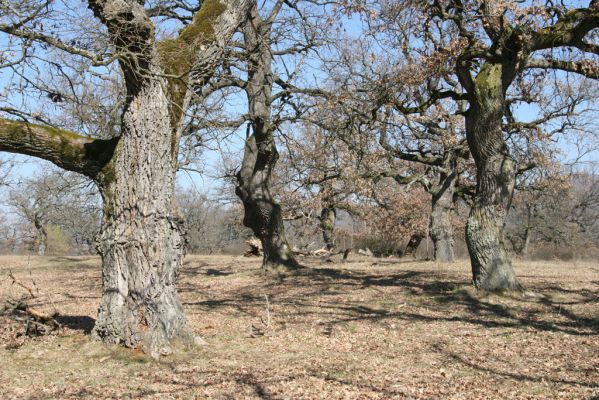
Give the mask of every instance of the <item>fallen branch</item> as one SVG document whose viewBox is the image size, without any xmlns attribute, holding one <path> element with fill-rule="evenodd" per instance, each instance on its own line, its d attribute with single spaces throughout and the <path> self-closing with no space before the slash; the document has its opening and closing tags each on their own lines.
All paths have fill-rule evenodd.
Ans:
<svg viewBox="0 0 599 400">
<path fill-rule="evenodd" d="M 61 324 L 56 321 L 57 314 L 52 315 L 33 309 L 23 300 L 11 301 L 10 299 L 1 314 L 10 317 L 16 321 L 21 322 L 25 325 L 25 334 L 30 337 L 46 335 L 62 327 Z"/>
</svg>

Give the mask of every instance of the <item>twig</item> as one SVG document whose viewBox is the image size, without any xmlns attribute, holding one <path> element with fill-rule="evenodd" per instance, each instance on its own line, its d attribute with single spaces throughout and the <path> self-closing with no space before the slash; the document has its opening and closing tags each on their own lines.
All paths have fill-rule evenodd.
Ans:
<svg viewBox="0 0 599 400">
<path fill-rule="evenodd" d="M 36 296 L 31 288 L 22 283 L 16 279 L 11 270 L 10 269 L 8 275 L 12 280 L 12 284 L 16 284 L 16 285 L 21 287 L 28 291 L 32 299 L 36 298 Z M 35 286 L 35 281 L 34 284 Z"/>
</svg>

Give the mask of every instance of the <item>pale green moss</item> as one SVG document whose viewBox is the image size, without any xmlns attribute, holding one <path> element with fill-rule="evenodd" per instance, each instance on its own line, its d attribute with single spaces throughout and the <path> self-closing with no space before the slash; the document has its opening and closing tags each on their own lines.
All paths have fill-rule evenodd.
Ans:
<svg viewBox="0 0 599 400">
<path fill-rule="evenodd" d="M 43 144 L 45 150 L 49 152 L 54 152 L 68 158 L 75 160 L 80 160 L 84 158 L 85 154 L 81 146 L 81 141 L 87 138 L 70 131 L 41 125 L 3 119 L 0 123 L 2 130 L 0 137 L 5 137 L 16 142 L 20 141 L 24 136 L 29 135 L 38 131 L 43 131 L 43 135 L 47 136 L 51 140 L 45 140 Z"/>
<path fill-rule="evenodd" d="M 475 80 L 477 93 L 482 97 L 495 96 L 502 91 L 502 75 L 503 69 L 501 64 L 491 64 L 487 63 L 482 67 Z"/>
<path fill-rule="evenodd" d="M 203 43 L 209 43 L 216 39 L 213 24 L 226 9 L 226 5 L 217 0 L 205 0 L 201 8 L 194 16 L 192 23 L 185 27 L 176 39 L 167 39 L 157 43 L 157 47 L 165 73 L 178 77 L 169 79 L 169 97 L 172 103 L 171 110 L 172 123 L 176 124 L 182 113 L 182 108 L 187 87 L 186 82 L 188 74 L 198 57 L 198 51 Z"/>
</svg>

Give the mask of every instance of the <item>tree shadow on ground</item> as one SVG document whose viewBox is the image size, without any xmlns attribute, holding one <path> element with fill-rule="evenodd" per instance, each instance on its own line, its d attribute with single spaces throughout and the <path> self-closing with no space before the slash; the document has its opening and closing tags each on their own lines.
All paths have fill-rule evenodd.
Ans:
<svg viewBox="0 0 599 400">
<path fill-rule="evenodd" d="M 446 273 L 407 270 L 399 271 L 371 271 L 325 268 L 306 268 L 277 279 L 265 279 L 258 285 L 252 284 L 227 292 L 225 297 L 205 301 L 184 303 L 188 306 L 196 306 L 212 310 L 225 307 L 235 309 L 246 315 L 254 315 L 264 307 L 264 297 L 261 292 L 269 295 L 278 304 L 282 306 L 283 313 L 290 317 L 312 317 L 327 320 L 330 325 L 350 322 L 363 321 L 376 322 L 391 319 L 410 321 L 431 321 L 464 322 L 491 328 L 531 328 L 539 331 L 560 332 L 575 335 L 591 336 L 599 333 L 599 318 L 581 316 L 564 307 L 564 303 L 556 301 L 545 295 L 533 298 L 517 295 L 509 296 L 481 293 L 470 287 L 468 282 Z M 377 304 L 376 298 L 366 301 L 340 301 L 334 296 L 366 288 L 398 288 L 393 297 L 396 303 L 403 301 L 414 304 L 399 310 Z M 569 294 L 577 298 L 576 304 L 596 301 L 598 295 L 587 289 L 571 290 Z M 537 288 L 546 291 L 554 290 L 560 286 L 553 286 Z"/>
<path fill-rule="evenodd" d="M 582 386 L 590 388 L 599 388 L 599 383 L 595 382 L 585 382 L 577 380 L 560 379 L 552 378 L 544 374 L 536 375 L 519 373 L 507 371 L 503 371 L 496 367 L 495 368 L 481 364 L 483 362 L 475 362 L 457 353 L 450 351 L 439 345 L 433 345 L 432 348 L 438 353 L 442 354 L 447 358 L 464 366 L 494 376 L 500 376 L 524 382 L 542 382 L 546 381 L 558 384 L 562 384 Z"/>
<path fill-rule="evenodd" d="M 81 331 L 85 334 L 90 334 L 92 331 L 96 321 L 95 319 L 88 316 L 79 316 L 63 315 L 59 315 L 54 318 L 61 326 L 71 329 Z"/>
</svg>

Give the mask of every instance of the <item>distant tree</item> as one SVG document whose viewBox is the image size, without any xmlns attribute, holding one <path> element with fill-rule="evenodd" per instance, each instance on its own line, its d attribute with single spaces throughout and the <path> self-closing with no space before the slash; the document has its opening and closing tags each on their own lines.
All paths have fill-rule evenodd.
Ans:
<svg viewBox="0 0 599 400">
<path fill-rule="evenodd" d="M 33 226 L 37 245 L 37 253 L 42 256 L 46 254 L 48 237 L 47 226 L 53 226 L 58 228 L 69 236 L 74 242 L 70 247 L 75 248 L 77 252 L 86 254 L 95 253 L 95 236 L 99 233 L 101 214 L 101 207 L 99 203 L 99 195 L 89 180 L 75 174 L 59 171 L 43 172 L 16 185 L 9 193 L 8 203 L 20 217 Z"/>
<path fill-rule="evenodd" d="M 532 247 L 543 245 L 554 246 L 559 246 L 572 249 L 582 255 L 587 254 L 594 249 L 599 248 L 599 179 L 592 173 L 579 173 L 568 174 L 562 171 L 556 171 L 551 175 L 536 175 L 534 185 L 529 182 L 523 189 L 516 191 L 510 212 L 507 220 L 506 235 L 510 241 L 515 252 L 522 256 L 528 256 Z"/>
<path fill-rule="evenodd" d="M 239 206 L 226 206 L 214 200 L 191 189 L 186 190 L 179 190 L 177 198 L 178 203 L 186 222 L 186 235 L 188 239 L 188 251 L 192 253 L 201 253 L 214 254 L 236 245 L 241 246 L 244 240 L 248 238 L 248 229 L 242 225 L 243 211 Z"/>
</svg>

